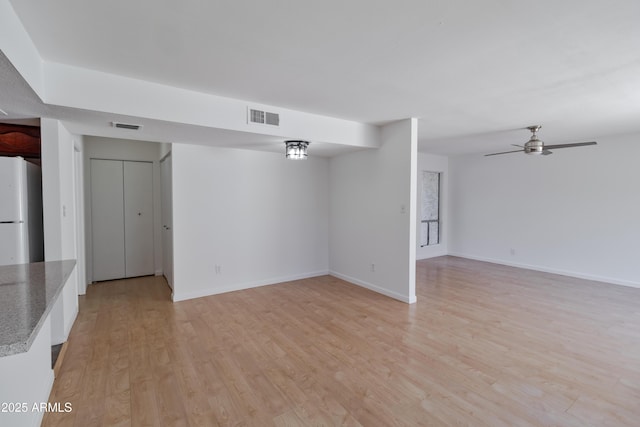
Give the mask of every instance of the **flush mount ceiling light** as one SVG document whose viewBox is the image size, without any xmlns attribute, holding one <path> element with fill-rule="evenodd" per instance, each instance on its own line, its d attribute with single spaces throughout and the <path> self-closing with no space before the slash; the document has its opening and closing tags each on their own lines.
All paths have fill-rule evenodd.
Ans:
<svg viewBox="0 0 640 427">
<path fill-rule="evenodd" d="M 286 159 L 307 159 L 307 148 L 310 142 L 301 140 L 285 140 L 286 150 Z"/>
</svg>

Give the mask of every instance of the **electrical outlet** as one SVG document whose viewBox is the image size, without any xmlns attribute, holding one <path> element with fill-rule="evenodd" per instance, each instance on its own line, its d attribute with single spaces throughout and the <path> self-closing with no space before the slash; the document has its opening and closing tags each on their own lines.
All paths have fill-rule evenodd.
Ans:
<svg viewBox="0 0 640 427">
<path fill-rule="evenodd" d="M 373 262 L 371 265 L 371 272 L 375 272 L 375 265 Z"/>
<path fill-rule="evenodd" d="M 517 255 L 516 254 L 516 252 L 514 248 L 511 248 L 510 250 L 510 254 L 513 256 Z"/>
</svg>

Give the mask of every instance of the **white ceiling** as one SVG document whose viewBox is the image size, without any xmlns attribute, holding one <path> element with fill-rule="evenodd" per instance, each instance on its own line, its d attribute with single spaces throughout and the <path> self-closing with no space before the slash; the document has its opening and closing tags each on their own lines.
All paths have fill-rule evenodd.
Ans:
<svg viewBox="0 0 640 427">
<path fill-rule="evenodd" d="M 534 124 L 544 124 L 541 136 L 548 144 L 595 139 L 599 136 L 640 131 L 640 0 L 542 0 L 535 2 L 500 0 L 471 1 L 433 0 L 266 1 L 112 0 L 106 2 L 14 0 L 10 1 L 43 59 L 203 92 L 368 123 L 383 123 L 408 117 L 419 117 L 420 150 L 451 154 L 508 148 L 508 144 L 525 142 L 530 134 L 521 128 Z"/>
</svg>

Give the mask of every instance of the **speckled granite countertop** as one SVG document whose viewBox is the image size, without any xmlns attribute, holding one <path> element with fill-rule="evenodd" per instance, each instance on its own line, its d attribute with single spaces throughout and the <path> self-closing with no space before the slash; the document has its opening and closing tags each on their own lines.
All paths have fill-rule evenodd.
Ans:
<svg viewBox="0 0 640 427">
<path fill-rule="evenodd" d="M 76 260 L 66 260 L 4 266 L 0 266 L 0 357 L 27 352 L 76 264 Z"/>
</svg>

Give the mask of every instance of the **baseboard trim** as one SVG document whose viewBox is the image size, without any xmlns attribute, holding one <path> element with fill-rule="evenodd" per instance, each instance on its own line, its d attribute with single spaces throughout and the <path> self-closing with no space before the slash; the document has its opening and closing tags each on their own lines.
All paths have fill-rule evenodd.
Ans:
<svg viewBox="0 0 640 427">
<path fill-rule="evenodd" d="M 330 274 L 328 270 L 305 273 L 296 275 L 285 276 L 250 282 L 243 283 L 224 286 L 213 289 L 211 288 L 202 289 L 197 291 L 182 293 L 176 291 L 175 282 L 172 297 L 173 302 L 177 302 L 192 299 L 219 294 L 236 291 L 277 284 L 287 282 L 315 277 L 327 275 Z"/>
<path fill-rule="evenodd" d="M 580 273 L 566 270 L 550 268 L 531 264 L 510 262 L 499 259 L 489 258 L 454 252 L 451 252 L 447 255 L 463 258 L 497 264 L 543 272 L 555 274 L 582 279 L 623 286 L 636 288 L 640 288 L 640 282 L 636 282 L 601 276 Z"/>
<path fill-rule="evenodd" d="M 406 303 L 411 304 L 415 303 L 417 299 L 415 295 L 409 296 L 403 295 L 393 291 L 391 291 L 381 287 L 359 279 L 334 271 L 330 271 L 329 274 L 343 280 L 358 286 L 363 287 L 370 290 L 375 292 Z"/>
<path fill-rule="evenodd" d="M 68 341 L 65 341 L 62 345 L 55 364 L 53 368 L 54 374 L 54 378 L 58 376 L 58 373 L 61 367 L 66 353 Z"/>
<path fill-rule="evenodd" d="M 446 253 L 442 253 L 432 254 L 428 255 L 419 257 L 416 258 L 417 261 L 422 260 L 434 258 L 444 256 L 450 255 L 449 254 L 445 252 Z"/>
</svg>

